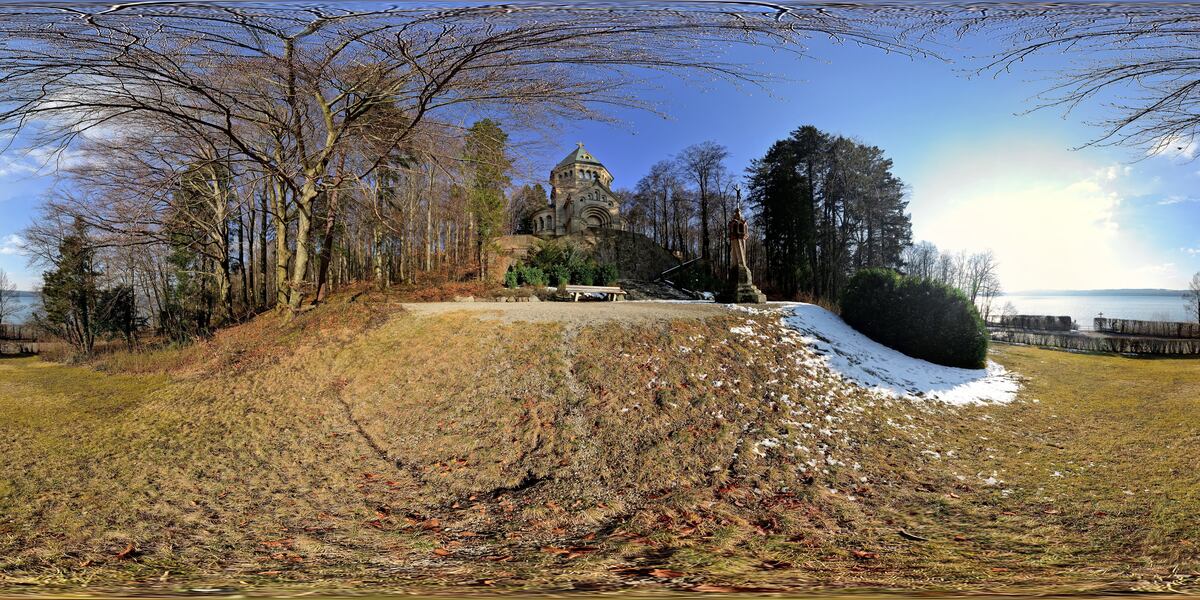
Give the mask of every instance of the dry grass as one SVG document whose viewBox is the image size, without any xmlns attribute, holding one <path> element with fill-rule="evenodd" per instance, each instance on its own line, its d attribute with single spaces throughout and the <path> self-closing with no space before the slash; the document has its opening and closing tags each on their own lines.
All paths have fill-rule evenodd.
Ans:
<svg viewBox="0 0 1200 600">
<path fill-rule="evenodd" d="M 630 584 L 775 589 L 833 585 L 970 589 L 1100 589 L 1106 587 L 1194 585 L 1198 477 L 1194 469 L 1200 362 L 1135 361 L 1002 347 L 996 357 L 1029 378 L 1023 399 L 1011 406 L 954 409 L 879 398 L 835 380 L 813 363 L 805 347 L 770 317 L 729 314 L 702 319 L 597 324 L 496 322 L 458 313 L 417 316 L 362 296 L 355 303 L 334 302 L 285 323 L 269 315 L 191 347 L 105 356 L 92 368 L 47 364 L 26 358 L 0 361 L 0 493 L 0 589 L 20 584 L 167 587 L 195 584 L 348 588 L 476 586 L 506 589 L 619 588 Z M 731 333 L 734 325 L 753 328 L 753 335 Z"/>
</svg>

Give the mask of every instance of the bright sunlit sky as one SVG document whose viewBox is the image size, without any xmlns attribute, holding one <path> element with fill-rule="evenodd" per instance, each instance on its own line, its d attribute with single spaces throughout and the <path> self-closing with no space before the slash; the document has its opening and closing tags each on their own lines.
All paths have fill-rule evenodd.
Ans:
<svg viewBox="0 0 1200 600">
<path fill-rule="evenodd" d="M 646 94 L 671 116 L 665 119 L 643 112 L 621 112 L 622 125 L 582 123 L 563 127 L 560 147 L 532 159 L 541 176 L 580 140 L 615 175 L 614 187 L 632 187 L 654 162 L 669 157 L 690 144 L 712 139 L 730 148 L 729 168 L 739 173 L 773 143 L 803 123 L 882 147 L 894 161 L 894 172 L 907 183 L 915 240 L 928 240 L 947 250 L 993 250 L 999 261 L 1002 284 L 1008 292 L 1037 289 L 1183 288 L 1200 265 L 1200 168 L 1195 145 L 1154 157 L 1132 148 L 1091 148 L 1071 151 L 1100 132 L 1086 123 L 1107 114 L 1098 103 L 1067 116 L 1052 110 L 1021 114 L 1036 104 L 1032 97 L 1048 83 L 1038 68 L 1056 66 L 1059 56 L 1035 60 L 1012 74 L 967 78 L 961 57 L 986 51 L 966 40 L 959 49 L 944 52 L 961 59 L 953 63 L 891 55 L 870 49 L 816 42 L 813 59 L 797 59 L 760 50 L 739 52 L 739 56 L 789 80 L 772 86 L 772 93 L 714 83 L 705 90 L 667 78 Z M 25 289 L 32 289 L 40 279 L 19 251 L 20 232 L 29 223 L 50 177 L 36 174 L 30 157 L 11 151 L 0 157 L 0 265 Z"/>
</svg>

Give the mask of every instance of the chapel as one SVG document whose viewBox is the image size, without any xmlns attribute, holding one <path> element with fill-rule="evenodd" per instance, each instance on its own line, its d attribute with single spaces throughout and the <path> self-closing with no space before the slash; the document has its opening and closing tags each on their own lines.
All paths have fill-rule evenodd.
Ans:
<svg viewBox="0 0 1200 600">
<path fill-rule="evenodd" d="M 611 190 L 612 176 L 605 166 L 587 151 L 582 143 L 578 143 L 576 148 L 550 171 L 550 204 L 532 215 L 531 220 L 533 235 L 546 238 L 561 236 L 597 229 L 623 229 L 619 202 Z"/>
</svg>

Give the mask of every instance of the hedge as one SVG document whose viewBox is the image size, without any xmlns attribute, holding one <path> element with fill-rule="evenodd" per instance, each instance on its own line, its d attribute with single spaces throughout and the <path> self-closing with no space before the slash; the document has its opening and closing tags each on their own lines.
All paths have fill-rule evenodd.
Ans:
<svg viewBox="0 0 1200 600">
<path fill-rule="evenodd" d="M 976 308 L 962 292 L 941 283 L 917 277 L 902 276 L 888 269 L 873 268 L 860 271 L 851 279 L 841 297 L 842 318 L 845 322 L 873 340 L 913 357 L 948 366 L 967 368 L 984 368 L 989 335 Z"/>
</svg>

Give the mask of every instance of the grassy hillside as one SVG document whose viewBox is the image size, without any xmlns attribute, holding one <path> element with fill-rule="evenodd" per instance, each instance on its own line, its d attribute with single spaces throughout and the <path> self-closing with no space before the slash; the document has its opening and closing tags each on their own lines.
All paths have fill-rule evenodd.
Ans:
<svg viewBox="0 0 1200 600">
<path fill-rule="evenodd" d="M 841 584 L 891 587 L 1091 589 L 1196 585 L 1200 479 L 1192 466 L 1200 422 L 1200 362 L 1136 361 L 1004 348 L 995 357 L 1029 379 L 1021 400 L 1011 406 L 951 408 L 878 397 L 832 377 L 775 317 L 734 313 L 698 318 L 512 323 L 464 312 L 418 315 L 393 306 L 337 302 L 284 323 L 269 315 L 186 349 L 111 355 L 90 366 L 64 366 L 23 358 L 0 362 L 0 589 L 26 585 L 177 588 L 199 585 L 346 588 L 471 586 L 502 589 L 614 589 L 633 584 L 700 590 L 775 589 Z"/>
</svg>

